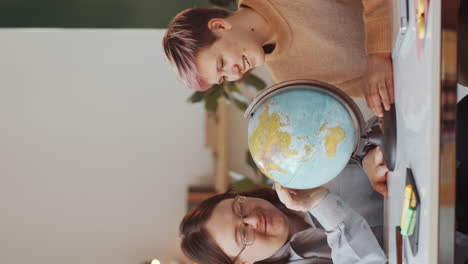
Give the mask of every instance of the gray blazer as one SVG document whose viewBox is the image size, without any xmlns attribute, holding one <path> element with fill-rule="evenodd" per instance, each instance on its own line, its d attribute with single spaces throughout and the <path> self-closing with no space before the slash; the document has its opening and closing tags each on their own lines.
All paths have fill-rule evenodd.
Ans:
<svg viewBox="0 0 468 264">
<path fill-rule="evenodd" d="M 340 197 L 330 192 L 319 205 L 305 214 L 304 219 L 311 227 L 295 234 L 270 260 L 283 256 L 288 252 L 291 256 L 288 263 L 299 264 L 315 264 L 324 263 L 347 264 L 358 263 L 369 264 L 386 263 L 387 259 L 372 231 L 365 219 L 348 206 Z"/>
</svg>

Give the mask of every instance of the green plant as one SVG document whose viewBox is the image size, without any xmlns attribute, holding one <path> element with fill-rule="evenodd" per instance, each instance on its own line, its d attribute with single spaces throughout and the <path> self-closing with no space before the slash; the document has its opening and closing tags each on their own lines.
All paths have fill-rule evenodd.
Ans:
<svg viewBox="0 0 468 264">
<path fill-rule="evenodd" d="M 246 110 L 251 100 L 247 95 L 243 94 L 239 88 L 239 84 L 243 83 L 245 86 L 252 87 L 258 91 L 262 90 L 266 87 L 266 83 L 262 79 L 255 75 L 251 73 L 249 73 L 240 80 L 233 82 L 225 82 L 219 85 L 218 84 L 214 85 L 206 91 L 196 91 L 186 100 L 190 103 L 197 103 L 204 102 L 206 110 L 210 112 L 216 112 L 218 108 L 218 101 L 221 96 L 225 98 L 229 101 L 235 105 L 242 111 Z"/>
</svg>

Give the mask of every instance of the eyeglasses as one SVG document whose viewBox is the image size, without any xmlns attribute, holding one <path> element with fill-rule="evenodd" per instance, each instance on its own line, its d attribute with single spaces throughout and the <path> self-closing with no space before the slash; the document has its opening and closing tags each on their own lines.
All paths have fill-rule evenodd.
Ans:
<svg viewBox="0 0 468 264">
<path fill-rule="evenodd" d="M 241 250 L 234 259 L 231 263 L 235 263 L 236 261 L 247 246 L 249 246 L 253 244 L 255 240 L 255 232 L 253 227 L 243 222 L 243 220 L 248 214 L 246 205 L 247 199 L 245 196 L 236 196 L 232 205 L 234 214 L 240 217 L 242 221 L 239 227 L 237 236 L 240 237 L 243 246 Z"/>
</svg>

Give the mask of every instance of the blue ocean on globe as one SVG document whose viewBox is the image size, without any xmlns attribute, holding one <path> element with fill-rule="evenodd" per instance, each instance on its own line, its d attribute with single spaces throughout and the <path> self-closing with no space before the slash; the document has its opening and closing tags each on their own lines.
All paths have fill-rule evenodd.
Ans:
<svg viewBox="0 0 468 264">
<path fill-rule="evenodd" d="M 250 120 L 248 128 L 249 148 L 253 158 L 260 170 L 268 177 L 288 188 L 299 189 L 308 189 L 323 185 L 338 175 L 348 163 L 355 145 L 355 130 L 353 121 L 347 109 L 338 100 L 321 90 L 303 89 L 299 88 L 279 93 L 263 102 Z"/>
</svg>

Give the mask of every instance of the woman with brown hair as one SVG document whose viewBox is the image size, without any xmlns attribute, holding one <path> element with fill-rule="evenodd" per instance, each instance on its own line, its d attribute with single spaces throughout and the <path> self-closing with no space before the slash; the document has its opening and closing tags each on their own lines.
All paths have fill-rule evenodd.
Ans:
<svg viewBox="0 0 468 264">
<path fill-rule="evenodd" d="M 181 246 L 185 255 L 195 262 L 206 264 L 257 263 L 293 263 L 297 264 L 314 263 L 386 263 L 387 259 L 384 254 L 366 221 L 349 207 L 337 196 L 331 193 L 323 187 L 307 190 L 290 190 L 275 184 L 276 193 L 269 189 L 262 189 L 240 194 L 229 192 L 217 195 L 206 200 L 187 214 L 180 225 L 180 231 L 182 238 Z"/>
</svg>

